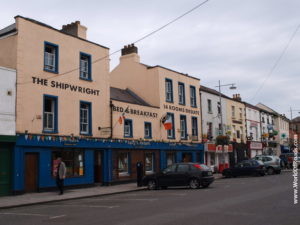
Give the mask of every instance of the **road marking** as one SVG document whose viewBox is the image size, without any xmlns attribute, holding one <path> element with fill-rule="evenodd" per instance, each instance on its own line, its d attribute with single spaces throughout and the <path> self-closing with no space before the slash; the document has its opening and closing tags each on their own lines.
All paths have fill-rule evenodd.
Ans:
<svg viewBox="0 0 300 225">
<path fill-rule="evenodd" d="M 133 199 L 132 198 L 128 199 L 121 199 L 109 198 L 105 198 L 107 199 L 102 199 L 102 200 L 117 201 L 155 201 L 159 200 L 157 198 L 149 199 L 142 198 L 140 199 L 137 198 Z"/>
<path fill-rule="evenodd" d="M 48 218 L 51 219 L 55 219 L 65 217 L 67 215 L 58 215 L 60 216 L 55 216 Z"/>
<path fill-rule="evenodd" d="M 0 213 L 0 215 L 8 215 L 23 216 L 30 216 L 45 217 L 49 217 L 49 215 L 40 214 L 36 214 L 24 213 Z"/>
<path fill-rule="evenodd" d="M 109 209 L 121 207 L 117 205 L 110 206 L 104 205 L 85 205 L 79 204 L 81 205 L 73 204 L 63 204 L 55 205 L 52 204 L 48 206 L 59 207 L 59 206 L 68 207 L 77 207 L 92 208 L 109 208 Z"/>
</svg>

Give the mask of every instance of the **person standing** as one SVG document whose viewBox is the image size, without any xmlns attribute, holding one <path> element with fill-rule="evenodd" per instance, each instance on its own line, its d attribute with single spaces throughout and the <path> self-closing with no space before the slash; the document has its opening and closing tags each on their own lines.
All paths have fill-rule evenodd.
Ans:
<svg viewBox="0 0 300 225">
<path fill-rule="evenodd" d="M 57 158 L 58 164 L 57 168 L 56 183 L 59 190 L 59 195 L 62 195 L 64 191 L 64 181 L 66 174 L 66 167 L 64 162 L 63 162 L 61 157 L 59 157 Z"/>
</svg>

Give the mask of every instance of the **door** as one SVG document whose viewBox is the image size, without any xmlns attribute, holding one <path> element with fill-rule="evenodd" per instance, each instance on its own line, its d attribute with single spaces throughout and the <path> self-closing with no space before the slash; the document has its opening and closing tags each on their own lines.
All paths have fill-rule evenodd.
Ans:
<svg viewBox="0 0 300 225">
<path fill-rule="evenodd" d="M 97 183 L 102 183 L 102 152 L 100 151 L 95 151 L 94 160 L 94 182 Z"/>
<path fill-rule="evenodd" d="M 11 186 L 11 153 L 8 146 L 6 145 L 0 144 L 2 145 L 0 149 L 0 196 L 2 196 L 10 194 Z"/>
<path fill-rule="evenodd" d="M 26 153 L 25 156 L 25 192 L 33 192 L 37 191 L 38 187 L 38 154 L 36 153 Z"/>
<path fill-rule="evenodd" d="M 190 153 L 183 153 L 182 162 L 192 162 L 192 154 Z"/>
</svg>

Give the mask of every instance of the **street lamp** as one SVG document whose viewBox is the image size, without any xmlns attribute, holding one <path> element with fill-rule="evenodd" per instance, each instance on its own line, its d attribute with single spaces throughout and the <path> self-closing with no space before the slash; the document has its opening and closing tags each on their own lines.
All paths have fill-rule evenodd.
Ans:
<svg viewBox="0 0 300 225">
<path fill-rule="evenodd" d="M 223 137 L 224 133 L 223 121 L 222 110 L 222 100 L 221 87 L 230 86 L 230 88 L 228 89 L 235 90 L 236 88 L 236 87 L 234 83 L 226 84 L 222 84 L 221 86 L 221 82 L 219 79 L 219 85 L 215 87 L 218 87 L 219 89 L 219 99 L 220 109 L 221 125 L 221 134 Z M 223 168 L 225 168 L 225 158 L 224 145 L 222 145 L 222 160 Z"/>
</svg>

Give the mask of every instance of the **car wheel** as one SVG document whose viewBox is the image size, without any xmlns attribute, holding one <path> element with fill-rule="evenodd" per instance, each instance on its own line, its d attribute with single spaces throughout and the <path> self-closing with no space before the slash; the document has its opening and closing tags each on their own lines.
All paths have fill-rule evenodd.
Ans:
<svg viewBox="0 0 300 225">
<path fill-rule="evenodd" d="M 155 190 L 157 187 L 156 181 L 154 180 L 149 180 L 147 185 L 149 190 Z"/>
<path fill-rule="evenodd" d="M 196 179 L 194 178 L 190 180 L 189 185 L 191 189 L 195 189 L 199 188 L 199 181 Z"/>
<path fill-rule="evenodd" d="M 273 175 L 274 173 L 274 169 L 271 167 L 270 166 L 267 170 L 267 174 L 269 175 Z"/>
</svg>

